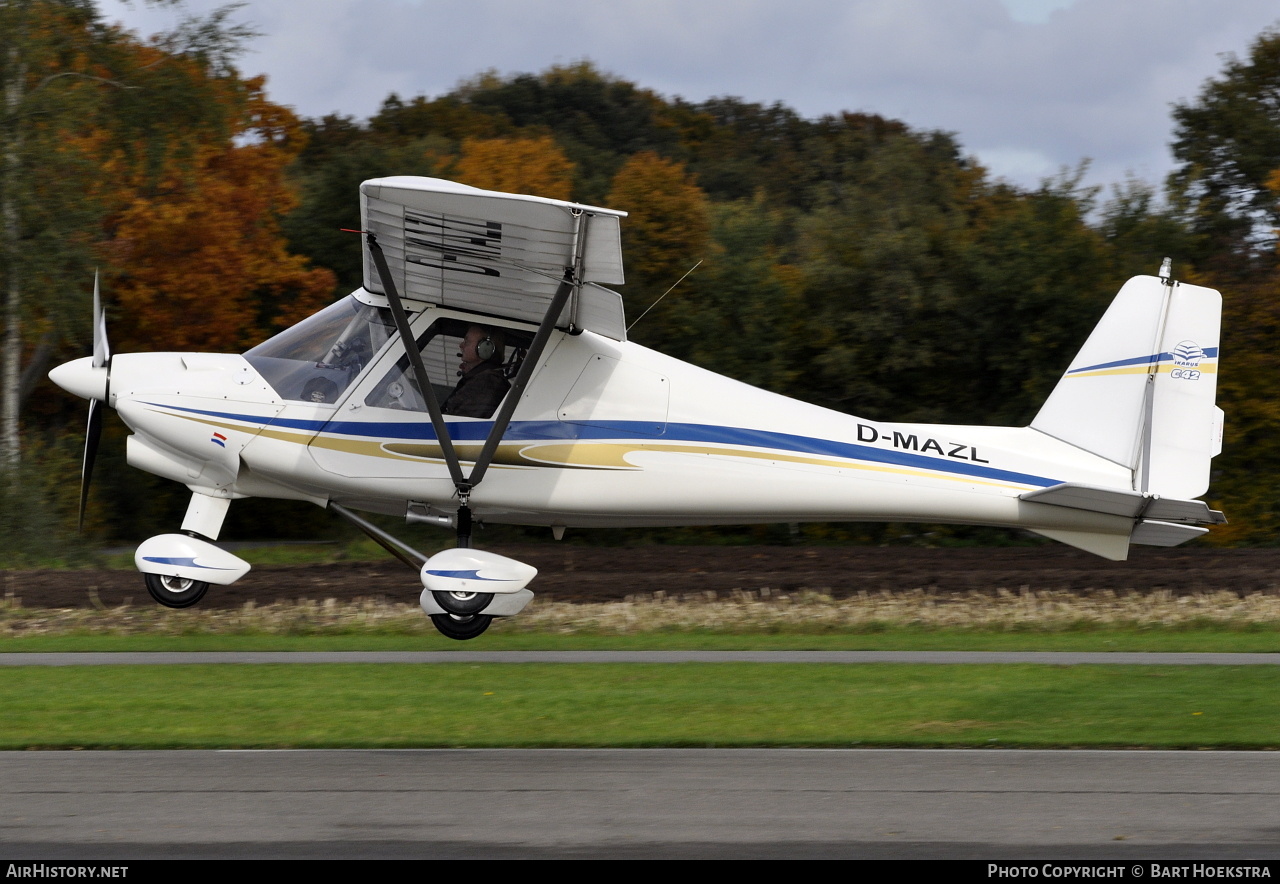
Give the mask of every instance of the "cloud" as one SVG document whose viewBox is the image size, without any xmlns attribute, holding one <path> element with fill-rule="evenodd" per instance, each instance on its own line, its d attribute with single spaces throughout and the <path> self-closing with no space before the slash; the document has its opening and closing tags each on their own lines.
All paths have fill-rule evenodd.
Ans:
<svg viewBox="0 0 1280 884">
<path fill-rule="evenodd" d="M 1003 4 L 1015 21 L 1026 23 L 1043 24 L 1048 22 L 1054 12 L 1071 6 L 1074 0 L 1002 0 Z"/>
<path fill-rule="evenodd" d="M 252 0 L 242 14 L 262 31 L 243 69 L 268 73 L 270 95 L 310 116 L 338 112 L 363 118 L 375 112 L 388 93 L 439 95 L 480 71 L 533 72 L 583 59 L 655 91 L 696 101 L 727 94 L 765 103 L 781 101 L 809 117 L 857 109 L 898 118 L 918 128 L 950 130 L 995 173 L 1025 185 L 1092 157 L 1091 181 L 1119 181 L 1129 170 L 1153 182 L 1169 170 L 1170 103 L 1195 96 L 1204 80 L 1221 69 L 1221 52 L 1246 52 L 1250 40 L 1280 16 L 1271 0 L 975 0 L 703 0 L 554 0 L 489 0 L 484 4 L 431 0 L 340 0 L 303 4 L 288 0 Z M 155 29 L 171 13 L 139 5 L 125 11 L 113 0 L 102 8 L 136 27 Z M 216 0 L 192 0 L 190 7 L 203 12 L 220 5 Z"/>
</svg>

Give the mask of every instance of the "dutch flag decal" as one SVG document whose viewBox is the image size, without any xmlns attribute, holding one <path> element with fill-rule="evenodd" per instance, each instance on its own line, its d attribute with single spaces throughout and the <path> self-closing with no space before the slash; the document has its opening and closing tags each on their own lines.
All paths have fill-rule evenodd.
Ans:
<svg viewBox="0 0 1280 884">
<path fill-rule="evenodd" d="M 214 432 L 210 441 L 219 446 L 225 448 L 226 436 L 218 432 Z"/>
</svg>

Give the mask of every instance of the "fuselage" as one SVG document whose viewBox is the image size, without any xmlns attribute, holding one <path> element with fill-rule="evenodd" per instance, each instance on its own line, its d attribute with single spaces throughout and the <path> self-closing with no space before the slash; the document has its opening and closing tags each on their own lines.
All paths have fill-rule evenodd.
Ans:
<svg viewBox="0 0 1280 884">
<path fill-rule="evenodd" d="M 1019 500 L 1020 493 L 1066 482 L 1128 488 L 1132 476 L 1126 468 L 1028 428 L 901 424 L 864 420 L 751 387 L 640 346 L 591 333 L 555 331 L 499 445 L 493 465 L 470 497 L 475 516 L 487 521 L 552 526 L 636 526 L 818 521 L 927 521 L 1070 530 L 1124 531 L 1131 519 Z M 107 399 L 134 432 L 127 449 L 130 464 L 216 497 L 268 497 L 338 503 L 370 511 L 448 515 L 456 508 L 455 490 L 427 413 L 387 397 L 385 390 L 404 349 L 392 334 L 341 367 L 298 358 L 288 365 L 257 355 L 155 353 L 114 356 Z M 464 464 L 477 455 L 493 420 L 449 416 L 447 428 Z M 442 320 L 476 321 L 474 316 L 432 307 L 412 317 L 415 336 Z M 322 383 L 330 401 L 307 401 L 301 392 Z M 503 320 L 514 335 L 534 328 Z"/>
</svg>

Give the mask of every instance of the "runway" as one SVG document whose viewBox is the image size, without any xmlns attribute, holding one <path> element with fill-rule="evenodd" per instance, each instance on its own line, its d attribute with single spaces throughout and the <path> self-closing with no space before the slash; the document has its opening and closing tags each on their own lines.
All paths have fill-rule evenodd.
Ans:
<svg viewBox="0 0 1280 884">
<path fill-rule="evenodd" d="M 423 664 L 456 663 L 682 663 L 690 662 L 823 663 L 847 664 L 894 663 L 950 665 L 1018 663 L 1057 665 L 1280 665 L 1280 653 L 1042 652 L 853 651 L 460 651 L 422 652 L 370 651 L 338 652 L 92 652 L 64 653 L 0 653 L 0 666 L 61 666 L 108 665 L 386 663 Z"/>
<path fill-rule="evenodd" d="M 0 856 L 6 859 L 283 858 L 877 858 L 1258 860 L 1280 858 L 1280 830 L 1274 808 L 1280 793 L 1280 766 L 1270 753 L 958 750 L 499 750 L 0 752 Z"/>
<path fill-rule="evenodd" d="M 0 859 L 277 858 L 871 858 L 1280 860 L 1280 827 L 1273 808 L 1280 793 L 1280 766 L 1271 752 L 1217 752 L 936 750 L 391 750 L 0 752 Z M 0 654 L 0 666 L 137 665 L 151 664 L 592 662 L 971 663 L 1277 665 L 1278 654 L 938 652 L 447 651 L 443 652 L 251 652 Z"/>
</svg>

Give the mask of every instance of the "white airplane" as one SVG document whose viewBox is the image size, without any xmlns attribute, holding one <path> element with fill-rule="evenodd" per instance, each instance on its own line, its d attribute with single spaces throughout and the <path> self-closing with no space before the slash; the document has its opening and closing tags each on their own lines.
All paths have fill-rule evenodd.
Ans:
<svg viewBox="0 0 1280 884">
<path fill-rule="evenodd" d="M 136 563 L 157 602 L 178 609 L 197 603 L 211 585 L 229 585 L 249 570 L 249 564 L 215 545 L 231 500 L 250 496 L 308 501 L 343 515 L 421 573 L 421 605 L 443 635 L 468 640 L 528 604 L 533 567 L 470 546 L 472 521 L 549 526 L 558 539 L 570 527 L 697 525 L 821 521 L 921 521 L 1023 528 L 1114 560 L 1125 560 L 1131 543 L 1173 547 L 1225 520 L 1198 498 L 1208 489 L 1210 460 L 1221 448 L 1223 413 L 1215 404 L 1221 298 L 1217 291 L 1172 281 L 1167 258 L 1158 277 L 1137 277 L 1127 282 L 1028 428 L 901 424 L 860 419 L 750 387 L 627 341 L 621 297 L 605 286 L 623 283 L 619 211 L 536 197 L 486 191 L 438 179 L 393 176 L 361 184 L 364 287 L 243 354 L 157 353 L 110 355 L 95 283 L 94 354 L 53 369 L 54 383 L 91 401 L 81 504 L 83 510 L 105 402 L 129 425 L 128 464 L 188 486 L 193 494 L 180 532 L 149 538 L 137 550 Z M 458 545 L 428 558 L 359 517 L 353 509 L 402 516 L 409 522 L 456 529 Z"/>
</svg>

